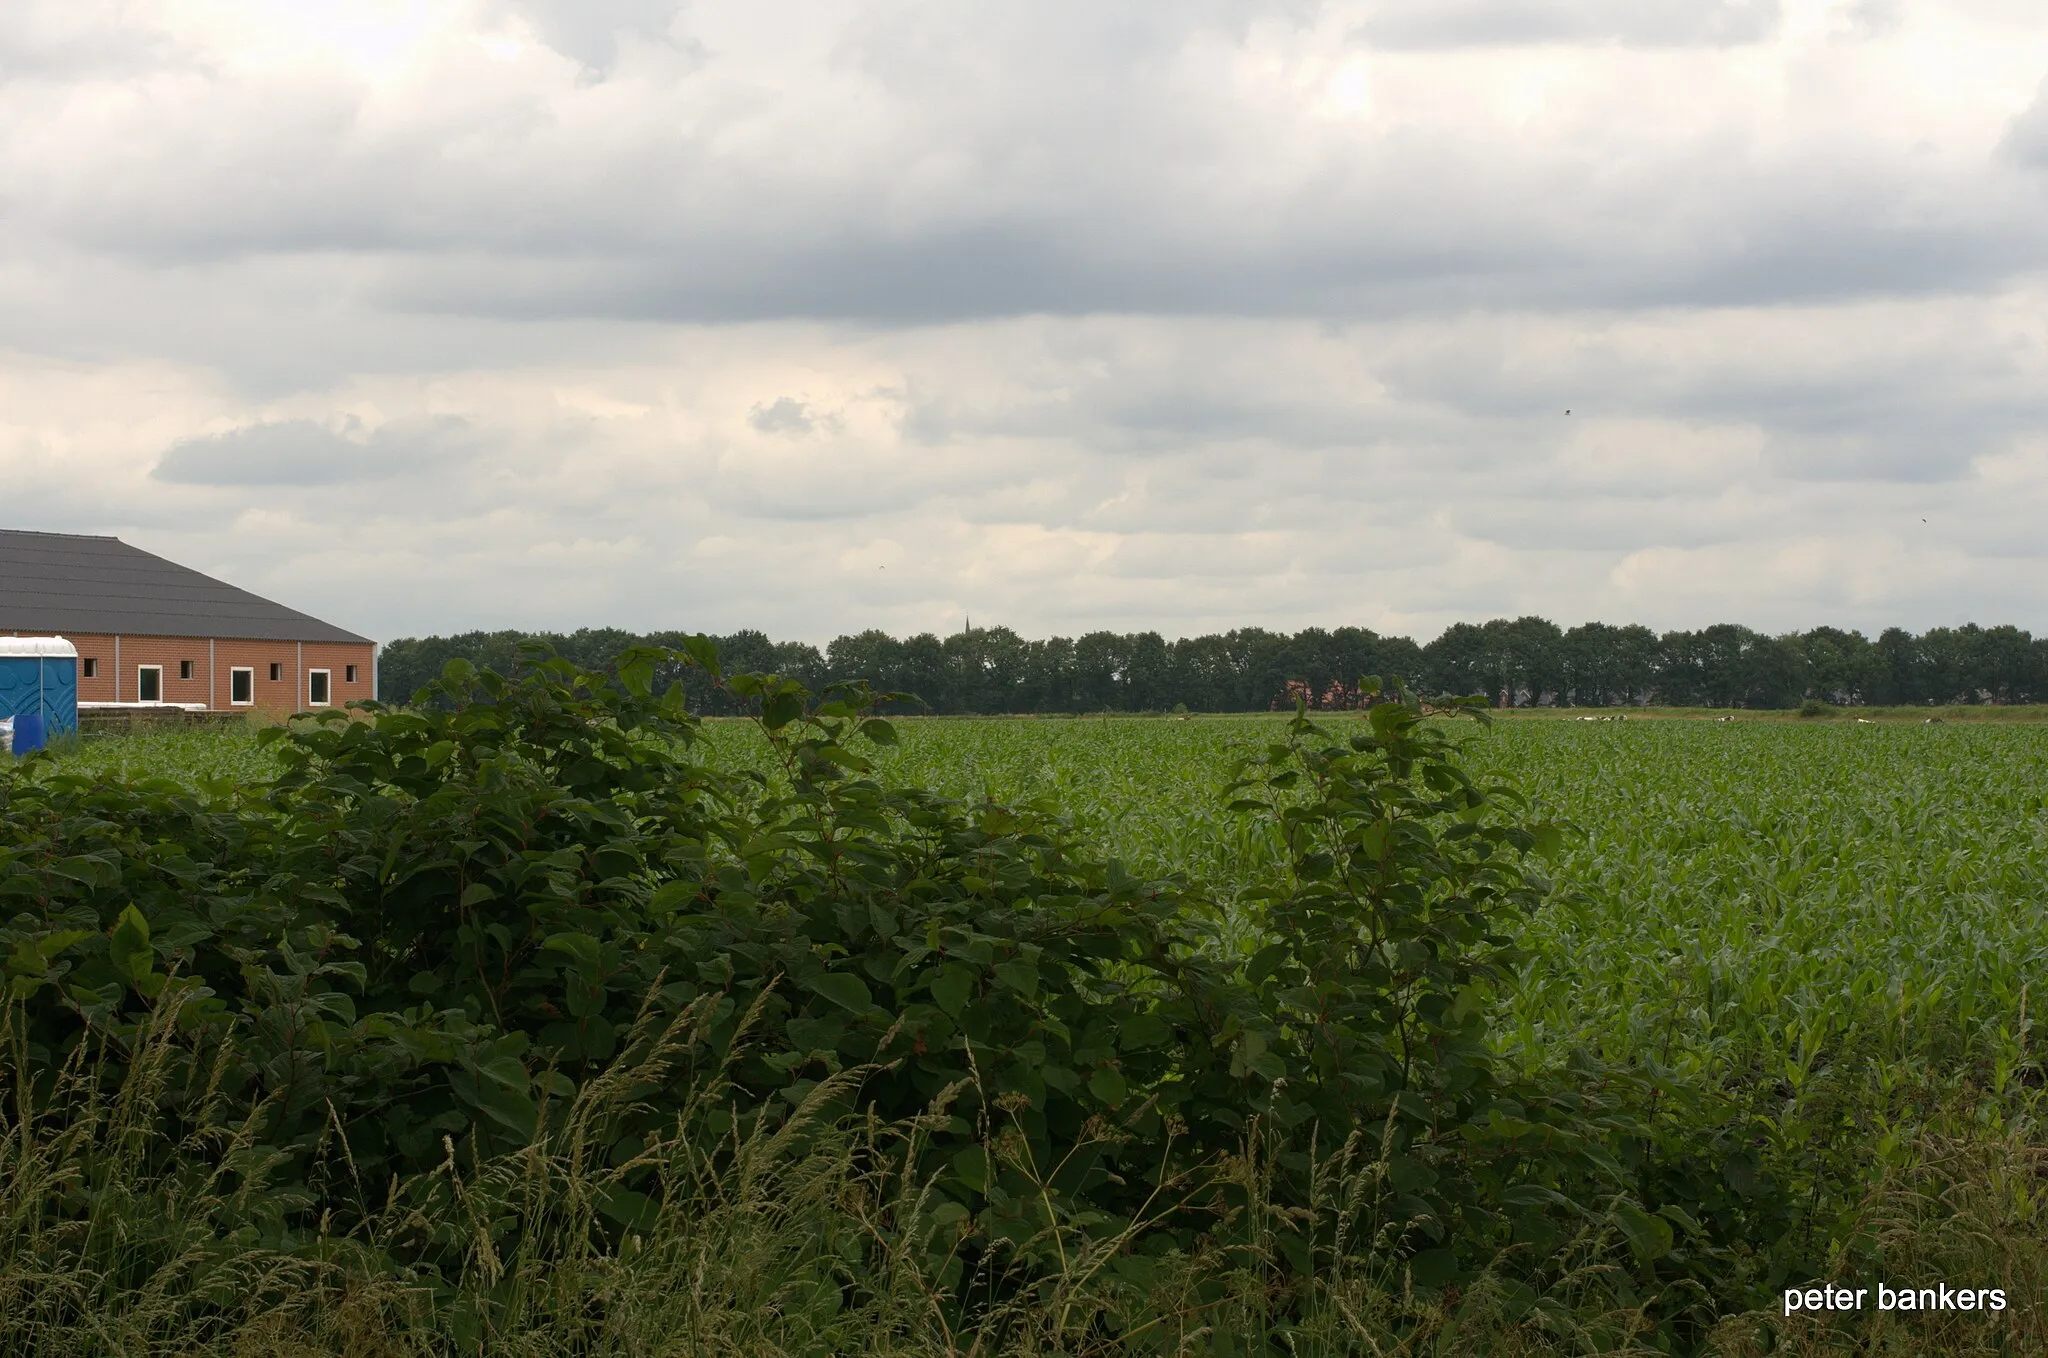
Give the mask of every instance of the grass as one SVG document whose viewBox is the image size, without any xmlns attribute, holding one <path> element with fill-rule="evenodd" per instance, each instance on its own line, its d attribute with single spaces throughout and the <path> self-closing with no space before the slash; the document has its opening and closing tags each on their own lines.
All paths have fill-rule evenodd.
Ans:
<svg viewBox="0 0 2048 1358">
<path fill-rule="evenodd" d="M 140 1053 L 123 1085 L 107 1088 L 90 1054 L 68 1064 L 47 1092 L 15 1079 L 0 1114 L 0 1353 L 68 1355 L 618 1355 L 998 1355 L 1109 1354 L 1135 1351 L 1102 1339 L 1106 1317 L 1164 1354 L 1433 1352 L 1547 1353 L 1625 1347 L 1643 1319 L 1627 1311 L 1579 1315 L 1560 1302 L 1535 1316 L 1483 1279 L 1455 1313 L 1415 1301 L 1392 1278 L 1334 1275 L 1318 1278 L 1306 1299 L 1277 1292 L 1278 1262 L 1260 1252 L 1262 1167 L 1250 1156 L 1237 1169 L 1249 1205 L 1236 1227 L 1191 1256 L 1133 1259 L 1075 1236 L 1063 1268 L 1033 1276 L 1001 1276 L 971 1326 L 949 1325 L 940 1282 L 968 1239 L 931 1212 L 929 1186 L 890 1175 L 897 1140 L 922 1136 L 926 1123 L 827 1122 L 818 1112 L 858 1071 L 819 1087 L 784 1127 L 735 1142 L 714 1164 L 700 1158 L 691 1122 L 719 1111 L 718 1084 L 701 1086 L 670 1134 L 652 1136 L 624 1163 L 603 1158 L 636 1081 L 663 1079 L 664 1038 L 709 1013 L 686 1014 L 637 1061 L 622 1063 L 549 1112 L 533 1146 L 483 1161 L 453 1142 L 437 1173 L 383 1187 L 384 1208 L 346 1238 L 286 1229 L 270 1165 L 249 1158 L 254 1112 L 215 1089 L 206 1116 L 177 1146 L 160 1143 L 151 1109 L 169 1074 L 179 1015 L 171 1005 L 134 1038 Z M 608 1194 L 647 1170 L 661 1211 L 619 1251 L 602 1247 L 595 1219 Z M 440 1275 L 390 1264 L 387 1248 L 421 1236 L 449 1242 L 458 1262 Z M 1317 1205 L 1334 1209 L 1355 1190 L 1344 1172 L 1331 1172 Z M 19 1034 L 0 1022 L 0 1066 L 20 1071 Z M 83 1197 L 93 1206 L 84 1216 L 50 1209 Z M 1587 1239 L 1579 1248 L 1591 1260 L 1604 1242 Z"/>
<path fill-rule="evenodd" d="M 2048 704 L 1994 705 L 1981 705 L 1824 707 L 1813 714 L 1799 709 L 1739 709 L 1692 707 L 1603 708 L 1587 709 L 1564 707 L 1519 708 L 1495 713 L 1496 718 L 1508 721 L 1580 720 L 1625 718 L 1630 721 L 1697 720 L 1750 723 L 1757 722 L 1812 721 L 1935 724 L 1966 723 L 2024 724 L 2048 721 Z"/>
<path fill-rule="evenodd" d="M 1842 1252 L 1842 1282 L 2008 1286 L 2013 1308 L 1999 1316 L 1728 1317 L 1710 1343 L 1725 1354 L 2048 1352 L 2041 1286 L 2048 1280 L 2048 1135 L 2040 1128 L 2039 979 L 2048 969 L 2048 729 L 1947 711 L 1934 727 L 1916 710 L 1861 725 L 1841 717 L 1583 723 L 1519 713 L 1466 737 L 1474 769 L 1511 778 L 1580 829 L 1554 866 L 1558 898 L 1520 930 L 1532 960 L 1496 1001 L 1504 1053 L 1534 1071 L 1581 1049 L 1654 1069 L 1753 1111 L 1758 1137 L 1790 1165 L 1807 1149 L 1858 1164 L 1860 1189 L 1817 1226 L 1862 1244 Z M 665 1163 L 671 1209 L 643 1252 L 562 1266 L 472 1251 L 466 1295 L 491 1298 L 489 1315 L 305 1241 L 253 1240 L 213 1258 L 239 1184 L 187 1182 L 172 1159 L 137 1157 L 133 1108 L 81 1081 L 61 1119 L 10 1114 L 0 1136 L 7 1239 L 0 1241 L 0 1348 L 10 1352 L 600 1353 L 1087 1352 L 1093 1314 L 1139 1304 L 1178 1327 L 1167 1352 L 1232 1352 L 1224 1337 L 1257 1334 L 1272 1313 L 1256 1248 L 1217 1248 L 1148 1276 L 1139 1302 L 1114 1269 L 1079 1266 L 966 1335 L 934 1330 L 925 1272 L 908 1264 L 873 1281 L 857 1314 L 829 1308 L 850 1258 L 916 1213 L 917 1186 L 875 1181 L 862 1139 L 916 1136 L 917 1127 L 823 1126 L 800 1146 L 750 1147 L 736 1176 Z M 1271 718 L 907 720 L 879 775 L 964 796 L 1054 800 L 1095 840 L 1146 872 L 1183 872 L 1230 890 L 1272 864 L 1277 846 L 1222 808 L 1231 761 L 1277 733 Z M 1461 1315 L 1419 1313 L 1384 1279 L 1326 1279 L 1282 1353 L 1626 1351 L 1629 1317 L 1579 1315 L 1544 1323 L 1476 1298 Z M 571 1213 L 603 1185 L 568 1139 L 495 1166 L 449 1162 L 449 1214 Z M 251 778 L 267 768 L 249 733 L 194 730 L 87 739 L 63 756 L 64 766 L 101 777 Z M 100 1235 L 68 1236 L 38 1216 L 37 1202 L 88 1189 L 106 1203 Z M 710 758 L 752 758 L 745 727 L 709 726 Z M 387 1229 L 402 1229 L 413 1190 L 396 1186 Z M 232 1139 L 237 1124 L 226 1104 L 211 1136 Z"/>
<path fill-rule="evenodd" d="M 276 762 L 256 743 L 257 726 L 252 722 L 222 726 L 168 725 L 146 727 L 130 733 L 90 733 L 65 737 L 54 749 L 64 770 L 107 779 L 167 778 L 197 787 L 216 780 L 255 781 L 273 775 Z"/>
</svg>

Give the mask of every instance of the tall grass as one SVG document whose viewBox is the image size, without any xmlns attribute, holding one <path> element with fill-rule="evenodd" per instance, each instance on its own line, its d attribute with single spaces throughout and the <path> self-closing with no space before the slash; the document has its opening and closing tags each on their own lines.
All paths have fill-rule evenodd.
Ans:
<svg viewBox="0 0 2048 1358">
<path fill-rule="evenodd" d="M 343 1233 L 292 1221 L 293 1205 L 252 1150 L 264 1110 L 204 1088 L 193 1129 L 178 1145 L 162 1145 L 153 1108 L 165 1092 L 178 1018 L 174 1001 L 136 1036 L 138 1055 L 118 1084 L 87 1048 L 40 1091 L 26 1078 L 17 1029 L 0 1019 L 10 1100 L 0 1118 L 0 1353 L 43 1355 L 533 1355 L 619 1355 L 1479 1354 L 1648 1353 L 1649 1317 L 1616 1298 L 1606 1264 L 1615 1243 L 1590 1233 L 1570 1246 L 1544 1295 L 1490 1276 L 1450 1301 L 1418 1301 L 1395 1274 L 1327 1269 L 1289 1295 L 1270 1245 L 1271 1206 L 1255 1138 L 1228 1168 L 1245 1204 L 1196 1255 L 1150 1258 L 1073 1234 L 1063 1266 L 1031 1275 L 1006 1266 L 1001 1251 L 930 1208 L 930 1193 L 899 1170 L 922 1122 L 885 1126 L 832 1116 L 836 1088 L 821 1084 L 784 1128 L 729 1140 L 709 1158 L 688 1123 L 716 1113 L 718 1084 L 700 1086 L 671 1135 L 652 1137 L 626 1158 L 600 1153 L 643 1081 L 662 1079 L 689 1013 L 664 1032 L 636 1031 L 632 1058 L 553 1109 L 533 1147 L 486 1160 L 451 1142 L 441 1169 L 414 1182 L 358 1186 L 371 1210 Z M 1839 1353 L 1994 1354 L 2048 1349 L 2048 1321 L 2039 1305 L 2048 1259 L 2041 1205 L 2048 1147 L 2031 1121 L 1992 1130 L 1964 1124 L 1916 1137 L 1907 1166 L 1874 1182 L 1863 1210 L 1889 1281 L 2004 1287 L 2015 1304 L 2000 1315 L 1786 1317 L 1770 1311 L 1724 1320 L 1703 1347 L 1726 1355 Z M 1379 1171 L 1368 1145 L 1351 1144 L 1328 1156 L 1311 1210 L 1341 1214 Z M 605 1213 L 637 1185 L 661 1205 L 623 1229 Z M 348 1173 L 344 1146 L 321 1148 L 328 1169 Z"/>
<path fill-rule="evenodd" d="M 410 1183 L 357 1184 L 369 1210 L 344 1233 L 294 1220 L 295 1203 L 254 1148 L 265 1111 L 206 1087 L 188 1135 L 167 1146 L 155 1113 L 171 1075 L 179 1018 L 175 998 L 143 1028 L 116 1084 L 104 1052 L 86 1047 L 38 1089 L 11 1016 L 0 1021 L 10 1099 L 0 1118 L 0 1353 L 57 1355 L 258 1354 L 327 1355 L 983 1354 L 1411 1351 L 1416 1340 L 1485 1324 L 1504 1342 L 1518 1332 L 1513 1306 L 1468 1305 L 1459 1317 L 1405 1299 L 1394 1279 L 1332 1275 L 1306 1309 L 1273 1294 L 1278 1262 L 1260 1253 L 1259 1159 L 1248 1153 L 1234 1166 L 1251 1205 L 1198 1257 L 1145 1258 L 1050 1221 L 1044 1231 L 1065 1241 L 1061 1268 L 1030 1273 L 1006 1265 L 1003 1251 L 932 1208 L 930 1188 L 900 1171 L 926 1122 L 884 1126 L 829 1114 L 854 1071 L 817 1087 L 784 1127 L 732 1139 L 708 1158 L 692 1124 L 718 1111 L 719 1085 L 700 1086 L 670 1135 L 648 1138 L 632 1156 L 605 1156 L 610 1133 L 645 1082 L 663 1080 L 694 1011 L 657 1034 L 642 1024 L 627 1059 L 549 1113 L 532 1147 L 486 1160 L 451 1141 L 439 1171 Z M 1326 1203 L 1339 1208 L 1371 1170 L 1335 1157 Z M 349 1173 L 345 1145 L 319 1148 L 328 1171 Z M 626 1228 L 606 1214 L 625 1199 L 646 1207 Z"/>
</svg>

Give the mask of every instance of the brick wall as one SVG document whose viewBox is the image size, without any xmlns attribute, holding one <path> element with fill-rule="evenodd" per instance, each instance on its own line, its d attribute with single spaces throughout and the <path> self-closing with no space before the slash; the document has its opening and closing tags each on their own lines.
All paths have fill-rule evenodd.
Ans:
<svg viewBox="0 0 2048 1358">
<path fill-rule="evenodd" d="M 216 710 L 251 709 L 276 716 L 304 710 L 310 706 L 308 683 L 311 670 L 329 671 L 331 705 L 372 697 L 374 646 L 360 645 L 121 635 L 117 679 L 115 637 L 66 634 L 80 656 L 79 699 L 82 703 L 138 700 L 141 667 L 161 666 L 163 702 L 203 703 Z M 252 670 L 252 703 L 245 706 L 231 703 L 231 671 L 238 667 Z M 181 662 L 190 662 L 191 678 L 181 678 Z M 86 660 L 94 660 L 95 675 L 86 676 Z M 348 666 L 356 666 L 355 680 L 348 679 Z M 275 665 L 279 678 L 270 678 Z"/>
</svg>

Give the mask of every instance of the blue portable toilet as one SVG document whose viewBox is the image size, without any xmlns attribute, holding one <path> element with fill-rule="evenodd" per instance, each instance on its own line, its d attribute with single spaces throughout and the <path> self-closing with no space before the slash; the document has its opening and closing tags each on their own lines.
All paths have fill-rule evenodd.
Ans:
<svg viewBox="0 0 2048 1358">
<path fill-rule="evenodd" d="M 42 747 L 49 737 L 77 730 L 78 659 L 74 645 L 61 637 L 0 636 L 0 723 L 12 724 L 11 751 L 20 755 Z"/>
</svg>

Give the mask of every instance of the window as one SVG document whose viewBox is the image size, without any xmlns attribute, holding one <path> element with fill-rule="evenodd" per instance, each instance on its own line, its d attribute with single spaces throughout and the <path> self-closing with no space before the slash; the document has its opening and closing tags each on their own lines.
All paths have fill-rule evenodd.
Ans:
<svg viewBox="0 0 2048 1358">
<path fill-rule="evenodd" d="M 254 673 L 253 667 L 231 667 L 230 698 L 231 705 L 253 705 L 253 695 Z"/>
<path fill-rule="evenodd" d="M 179 679 L 184 680 L 190 680 L 193 676 L 194 661 L 182 659 L 179 663 Z"/>
<path fill-rule="evenodd" d="M 316 707 L 330 705 L 331 701 L 330 683 L 331 671 L 323 669 L 308 670 L 308 696 L 309 704 Z"/>
<path fill-rule="evenodd" d="M 270 662 L 268 678 L 272 682 L 281 682 L 283 666 L 280 662 Z"/>
<path fill-rule="evenodd" d="M 137 692 L 139 701 L 147 703 L 162 702 L 162 667 L 157 665 L 138 666 L 138 679 Z"/>
<path fill-rule="evenodd" d="M 353 664 L 345 665 L 345 683 L 352 685 L 358 683 L 358 667 Z"/>
<path fill-rule="evenodd" d="M 97 674 L 97 658 L 84 658 L 81 662 L 81 677 L 86 678 L 95 678 Z"/>
</svg>

